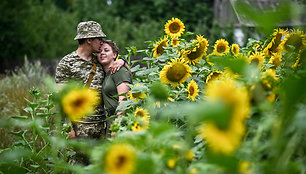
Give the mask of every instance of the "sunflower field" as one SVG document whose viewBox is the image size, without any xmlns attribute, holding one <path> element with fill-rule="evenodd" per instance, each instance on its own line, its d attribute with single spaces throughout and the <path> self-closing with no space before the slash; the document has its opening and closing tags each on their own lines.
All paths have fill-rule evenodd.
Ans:
<svg viewBox="0 0 306 174">
<path fill-rule="evenodd" d="M 231 173 L 248 174 L 265 173 L 269 174 L 306 173 L 306 80 L 306 35 L 302 29 L 273 28 L 265 40 L 248 39 L 247 46 L 241 47 L 235 43 L 230 43 L 223 38 L 213 41 L 206 39 L 204 35 L 196 34 L 186 31 L 184 22 L 174 17 L 164 24 L 164 34 L 156 41 L 147 41 L 148 49 L 138 50 L 134 47 L 127 48 L 128 54 L 121 56 L 129 60 L 134 77 L 127 99 L 117 107 L 117 111 L 124 111 L 123 116 L 110 118 L 114 120 L 110 128 L 114 135 L 110 138 L 98 140 L 89 140 L 69 139 L 68 133 L 72 127 L 62 120 L 67 119 L 73 122 L 90 114 L 98 104 L 97 91 L 84 88 L 76 82 L 70 83 L 62 87 L 57 86 L 52 78 L 45 78 L 45 83 L 51 92 L 43 96 L 41 91 L 34 87 L 29 90 L 31 98 L 25 98 L 28 106 L 23 109 L 26 114 L 12 117 L 1 124 L 2 128 L 15 127 L 19 130 L 9 133 L 17 138 L 11 146 L 0 151 L 0 173 L 94 173 L 117 174 L 198 174 L 210 173 L 215 174 Z M 69 159 L 79 152 L 89 157 L 89 165 L 70 163 Z M 130 60 L 134 55 L 141 55 L 142 59 Z"/>
</svg>

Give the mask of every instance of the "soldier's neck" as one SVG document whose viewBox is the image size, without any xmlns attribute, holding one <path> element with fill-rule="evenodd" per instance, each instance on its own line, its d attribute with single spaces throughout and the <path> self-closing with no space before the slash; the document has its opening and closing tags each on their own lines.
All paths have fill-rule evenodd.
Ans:
<svg viewBox="0 0 306 174">
<path fill-rule="evenodd" d="M 91 51 L 87 49 L 82 47 L 78 47 L 78 50 L 77 48 L 76 52 L 80 58 L 84 59 L 82 60 L 90 61 L 92 58 L 92 53 Z"/>
</svg>

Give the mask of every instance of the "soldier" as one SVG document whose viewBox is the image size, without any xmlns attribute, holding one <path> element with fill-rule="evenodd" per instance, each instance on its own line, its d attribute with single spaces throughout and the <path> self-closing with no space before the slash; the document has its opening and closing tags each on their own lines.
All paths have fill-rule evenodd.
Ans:
<svg viewBox="0 0 306 174">
<path fill-rule="evenodd" d="M 101 26 L 97 22 L 91 21 L 85 22 L 79 22 L 77 29 L 77 35 L 73 40 L 78 40 L 79 44 L 77 50 L 67 55 L 60 60 L 56 69 L 56 73 L 55 77 L 56 83 L 61 84 L 68 82 L 70 80 L 74 80 L 82 82 L 85 85 L 91 88 L 96 89 L 101 93 L 102 83 L 105 75 L 101 64 L 97 63 L 97 53 L 99 53 L 100 48 L 102 44 L 103 40 L 106 36 L 103 32 Z M 105 116 L 103 107 L 103 103 L 96 108 L 96 114 L 87 117 L 87 118 L 72 125 L 73 129 L 71 132 L 72 138 L 76 137 L 81 138 L 92 138 L 97 139 L 101 137 L 106 135 Z M 125 60 L 118 59 L 115 64 L 112 68 L 112 72 L 118 70 L 125 64 Z"/>
</svg>

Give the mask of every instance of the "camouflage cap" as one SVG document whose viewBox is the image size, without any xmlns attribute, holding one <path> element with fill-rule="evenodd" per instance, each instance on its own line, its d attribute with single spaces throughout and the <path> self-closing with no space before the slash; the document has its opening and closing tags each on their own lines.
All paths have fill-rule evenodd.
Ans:
<svg viewBox="0 0 306 174">
<path fill-rule="evenodd" d="M 88 38 L 105 37 L 107 36 L 102 32 L 102 28 L 101 28 L 100 24 L 94 21 L 88 21 L 86 22 L 80 22 L 77 27 L 77 36 L 73 39 L 75 40 Z"/>
</svg>

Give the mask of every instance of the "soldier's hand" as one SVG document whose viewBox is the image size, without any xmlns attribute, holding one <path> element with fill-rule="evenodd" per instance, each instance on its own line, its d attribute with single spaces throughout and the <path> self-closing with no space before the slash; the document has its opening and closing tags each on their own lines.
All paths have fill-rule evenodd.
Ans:
<svg viewBox="0 0 306 174">
<path fill-rule="evenodd" d="M 122 66 L 123 66 L 125 62 L 121 59 L 119 59 L 115 61 L 112 67 L 110 67 L 111 73 L 112 74 L 113 74 L 118 71 L 119 71 Z"/>
<path fill-rule="evenodd" d="M 75 132 L 73 129 L 68 133 L 67 134 L 69 135 L 69 139 L 74 138 L 76 137 Z"/>
</svg>

